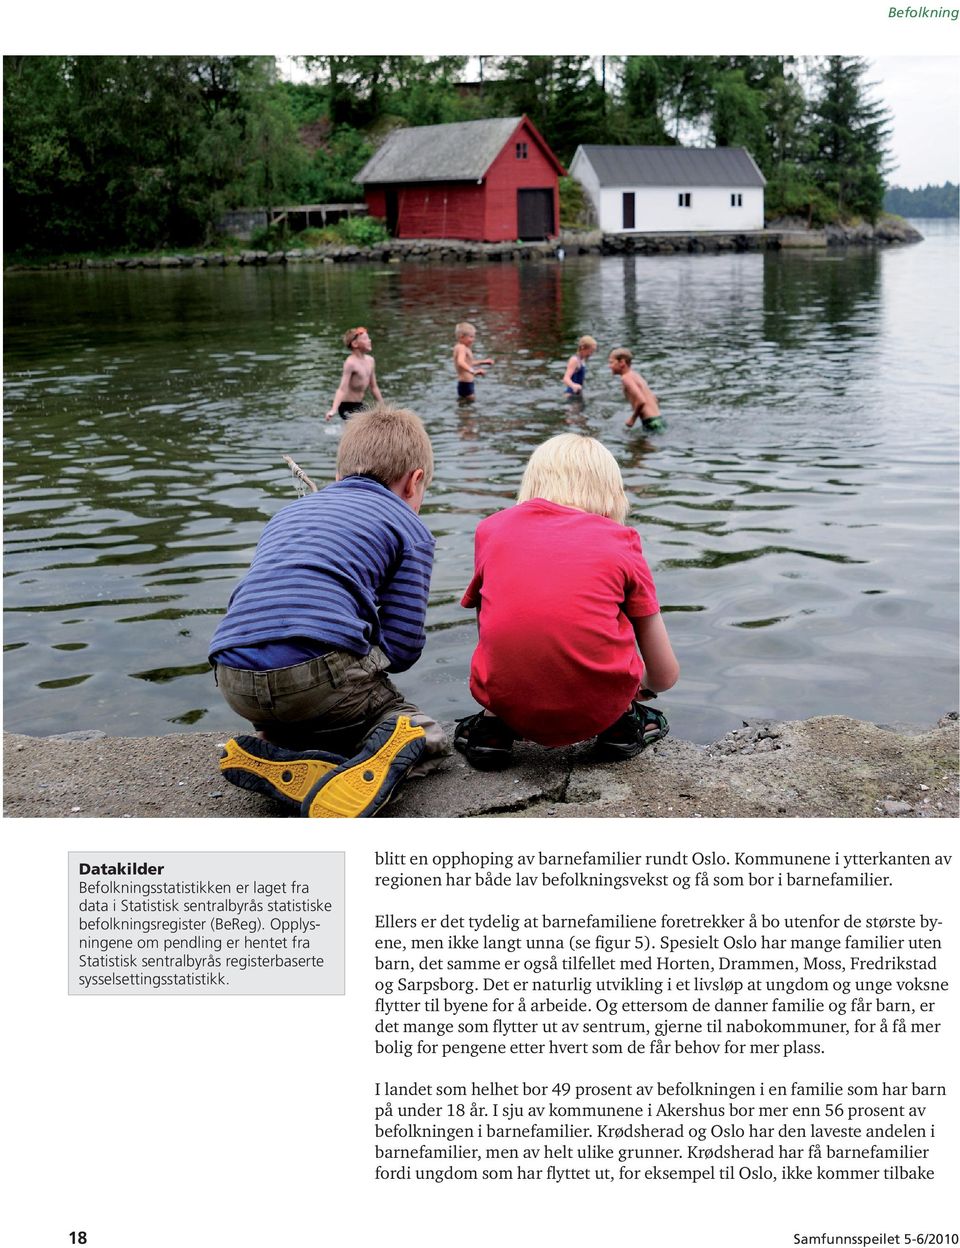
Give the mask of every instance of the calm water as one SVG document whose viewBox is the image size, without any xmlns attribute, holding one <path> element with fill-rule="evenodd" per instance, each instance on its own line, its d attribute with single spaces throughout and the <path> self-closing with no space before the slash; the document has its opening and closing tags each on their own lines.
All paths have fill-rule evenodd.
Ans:
<svg viewBox="0 0 960 1248">
<path fill-rule="evenodd" d="M 569 259 L 565 262 L 445 267 L 292 265 L 284 269 L 15 274 L 5 281 L 6 580 L 5 727 L 37 735 L 86 728 L 133 736 L 237 725 L 220 701 L 205 659 L 207 642 L 267 518 L 295 496 L 282 453 L 290 453 L 319 481 L 331 480 L 341 425 L 321 421 L 339 378 L 342 329 L 360 322 L 371 330 L 382 391 L 423 415 L 436 449 L 437 472 L 422 515 L 438 538 L 425 656 L 399 684 L 441 719 L 472 710 L 466 681 L 476 626 L 457 601 L 472 572 L 472 534 L 478 519 L 510 503 L 530 449 L 554 433 L 574 429 L 603 439 L 618 458 L 682 668 L 681 684 L 661 700 L 677 735 L 707 741 L 751 718 L 843 713 L 870 720 L 928 723 L 956 704 L 957 568 L 958 255 L 956 222 L 921 222 L 924 244 L 881 251 Z M 632 346 L 640 369 L 661 398 L 668 430 L 651 438 L 622 427 L 627 408 L 601 359 L 618 344 Z M 479 353 L 496 357 L 472 408 L 458 408 L 450 359 L 454 324 L 463 317 L 477 323 Z M 601 341 L 582 402 L 564 400 L 560 380 L 566 359 L 584 331 Z"/>
</svg>

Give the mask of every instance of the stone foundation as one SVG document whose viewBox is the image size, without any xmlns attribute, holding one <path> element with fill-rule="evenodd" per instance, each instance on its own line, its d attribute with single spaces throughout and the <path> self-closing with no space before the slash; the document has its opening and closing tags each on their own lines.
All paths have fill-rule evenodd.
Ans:
<svg viewBox="0 0 960 1248">
<path fill-rule="evenodd" d="M 603 234 L 598 230 L 564 230 L 556 241 L 485 243 L 456 240 L 392 240 L 368 247 L 332 246 L 271 251 L 250 249 L 233 253 L 211 252 L 91 259 L 32 265 L 18 264 L 8 267 L 7 272 L 22 270 L 220 268 L 233 265 L 248 267 L 306 263 L 417 263 L 506 262 L 550 260 L 582 254 L 627 255 L 687 254 L 778 250 L 782 248 L 904 243 L 923 241 L 920 233 L 900 218 L 881 218 L 877 225 L 829 226 L 824 230 L 807 230 L 793 222 L 778 223 L 764 230 L 741 233 L 706 233 Z"/>
</svg>

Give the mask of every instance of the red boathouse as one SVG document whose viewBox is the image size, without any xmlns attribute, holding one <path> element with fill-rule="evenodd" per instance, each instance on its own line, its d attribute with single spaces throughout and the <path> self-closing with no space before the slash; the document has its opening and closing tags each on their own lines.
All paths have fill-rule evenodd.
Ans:
<svg viewBox="0 0 960 1248">
<path fill-rule="evenodd" d="M 396 129 L 354 178 L 362 184 L 369 214 L 385 219 L 390 234 L 400 239 L 437 238 L 494 242 L 556 238 L 559 221 L 558 177 L 566 172 L 531 122 L 525 116 Z"/>
</svg>

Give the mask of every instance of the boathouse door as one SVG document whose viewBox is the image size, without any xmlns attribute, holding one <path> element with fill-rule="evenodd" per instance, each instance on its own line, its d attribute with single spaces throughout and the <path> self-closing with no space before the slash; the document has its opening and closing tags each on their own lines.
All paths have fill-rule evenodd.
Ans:
<svg viewBox="0 0 960 1248">
<path fill-rule="evenodd" d="M 518 228 L 517 237 L 522 240 L 538 240 L 547 238 L 555 234 L 554 211 L 554 194 L 552 188 L 518 189 L 517 212 Z"/>
</svg>

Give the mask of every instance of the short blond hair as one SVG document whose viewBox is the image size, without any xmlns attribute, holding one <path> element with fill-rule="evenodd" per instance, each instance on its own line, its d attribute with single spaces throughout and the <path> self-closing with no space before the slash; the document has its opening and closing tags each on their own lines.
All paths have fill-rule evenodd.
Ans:
<svg viewBox="0 0 960 1248">
<path fill-rule="evenodd" d="M 476 327 L 472 324 L 466 321 L 457 323 L 455 330 L 456 337 L 459 338 L 466 334 L 476 334 Z"/>
<path fill-rule="evenodd" d="M 596 438 L 575 434 L 561 434 L 549 439 L 534 450 L 526 466 L 518 495 L 519 502 L 540 498 L 587 512 L 605 516 L 621 524 L 625 522 L 629 507 L 619 466 L 610 451 Z"/>
<path fill-rule="evenodd" d="M 620 347 L 614 349 L 610 352 L 609 359 L 615 359 L 619 361 L 625 361 L 628 365 L 632 365 L 633 357 L 632 352 L 627 348 Z"/>
<path fill-rule="evenodd" d="M 590 347 L 596 350 L 598 343 L 594 337 L 590 335 L 582 335 L 578 342 L 578 349 L 582 349 L 585 347 Z"/>
<path fill-rule="evenodd" d="M 410 410 L 386 405 L 378 405 L 356 413 L 347 422 L 341 438 L 337 458 L 337 473 L 340 478 L 356 474 L 369 474 L 388 486 L 401 479 L 409 472 L 418 468 L 423 468 L 425 487 L 432 481 L 434 466 L 432 446 L 427 432 L 419 416 Z"/>
</svg>

